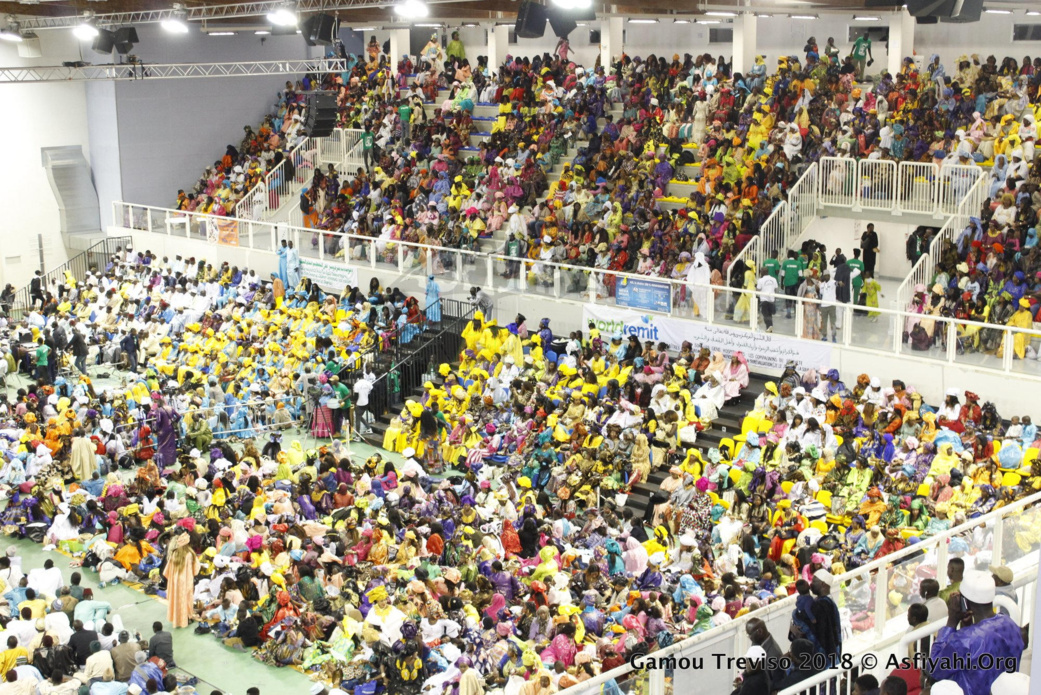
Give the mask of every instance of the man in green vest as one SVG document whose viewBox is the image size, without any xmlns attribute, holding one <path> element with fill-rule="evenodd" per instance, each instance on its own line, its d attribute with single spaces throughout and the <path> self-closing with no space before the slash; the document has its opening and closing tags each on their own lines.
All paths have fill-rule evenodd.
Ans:
<svg viewBox="0 0 1041 695">
<path fill-rule="evenodd" d="M 770 252 L 770 257 L 764 261 L 762 265 L 764 273 L 768 274 L 775 279 L 779 279 L 779 275 L 781 267 L 781 263 L 778 259 L 779 252 L 775 249 Z"/>
<path fill-rule="evenodd" d="M 803 264 L 799 261 L 797 252 L 793 250 L 789 250 L 787 256 L 789 257 L 780 265 L 781 283 L 787 296 L 792 297 L 796 295 L 802 276 Z M 786 318 L 792 318 L 794 302 L 790 299 L 786 301 Z"/>
<path fill-rule="evenodd" d="M 860 304 L 859 299 L 859 295 L 864 281 L 863 274 L 866 266 L 861 258 L 861 249 L 854 247 L 853 252 L 854 258 L 847 261 L 847 265 L 853 270 L 858 270 L 860 273 L 854 274 L 851 282 L 852 288 L 851 300 L 854 305 Z"/>
</svg>

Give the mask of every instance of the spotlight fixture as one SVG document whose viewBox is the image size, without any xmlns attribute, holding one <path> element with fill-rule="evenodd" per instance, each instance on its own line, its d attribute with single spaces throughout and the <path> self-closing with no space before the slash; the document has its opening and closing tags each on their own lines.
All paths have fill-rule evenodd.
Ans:
<svg viewBox="0 0 1041 695">
<path fill-rule="evenodd" d="M 394 5 L 394 11 L 396 15 L 406 20 L 422 19 L 429 16 L 429 9 L 425 2 L 421 0 L 403 0 Z"/>
<path fill-rule="evenodd" d="M 273 24 L 277 26 L 295 26 L 298 21 L 295 5 L 288 3 L 280 6 L 276 9 L 266 15 L 268 20 Z"/>
<path fill-rule="evenodd" d="M 86 9 L 81 16 L 82 20 L 80 24 L 73 28 L 73 34 L 79 39 L 85 41 L 92 40 L 98 36 L 99 32 L 94 21 L 94 12 Z"/>
<path fill-rule="evenodd" d="M 560 8 L 565 10 L 588 9 L 592 6 L 592 0 L 553 0 L 553 4 Z"/>
<path fill-rule="evenodd" d="M 179 34 L 185 34 L 189 32 L 189 27 L 187 23 L 187 13 L 183 4 L 179 3 L 174 3 L 172 16 L 161 21 L 161 25 L 164 30 L 170 33 Z"/>
<path fill-rule="evenodd" d="M 15 19 L 13 15 L 8 15 L 6 23 L 6 27 L 0 30 L 0 40 L 15 43 L 19 43 L 23 41 L 23 37 L 20 30 L 20 25 Z"/>
</svg>

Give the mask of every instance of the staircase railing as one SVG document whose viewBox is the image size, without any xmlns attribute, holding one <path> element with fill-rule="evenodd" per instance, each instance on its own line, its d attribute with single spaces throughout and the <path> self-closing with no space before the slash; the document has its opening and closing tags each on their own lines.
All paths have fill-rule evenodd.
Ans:
<svg viewBox="0 0 1041 695">
<path fill-rule="evenodd" d="M 68 271 L 77 284 L 84 282 L 87 272 L 103 272 L 116 252 L 126 248 L 132 241 L 132 237 L 122 236 L 104 238 L 76 256 L 41 276 L 41 292 L 44 296 L 49 291 L 57 297 L 64 295 L 62 288 L 66 279 L 65 275 Z M 3 307 L 9 318 L 17 320 L 25 316 L 34 305 L 31 284 L 17 291 L 9 305 L 5 303 Z M 43 306 L 38 296 L 34 304 Z"/>
</svg>

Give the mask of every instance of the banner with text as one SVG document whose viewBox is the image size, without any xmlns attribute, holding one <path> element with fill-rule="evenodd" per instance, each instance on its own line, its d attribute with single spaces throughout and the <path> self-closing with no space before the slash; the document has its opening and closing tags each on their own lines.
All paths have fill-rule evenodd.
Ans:
<svg viewBox="0 0 1041 695">
<path fill-rule="evenodd" d="M 588 304 L 583 307 L 584 325 L 592 320 L 606 340 L 617 331 L 627 339 L 629 335 L 636 335 L 641 341 L 650 340 L 663 342 L 678 351 L 684 341 L 689 341 L 696 350 L 702 346 L 729 356 L 738 351 L 743 352 L 751 367 L 780 371 L 790 359 L 796 361 L 800 372 L 806 369 L 830 365 L 832 347 L 826 342 L 803 340 L 769 333 L 755 332 L 737 327 L 713 325 L 624 309 Z"/>
<path fill-rule="evenodd" d="M 667 313 L 671 312 L 671 284 L 649 280 L 634 279 L 622 277 L 618 279 L 615 289 L 616 293 L 615 299 L 618 305 L 632 308 Z"/>
<path fill-rule="evenodd" d="M 206 220 L 206 231 L 207 241 L 212 244 L 216 244 L 228 246 L 239 246 L 239 235 L 238 224 L 237 220 L 211 218 Z"/>
<path fill-rule="evenodd" d="M 357 268 L 348 266 L 341 262 L 331 262 L 312 259 L 300 258 L 301 276 L 309 278 L 327 291 L 335 290 L 339 292 L 346 286 L 357 286 Z"/>
</svg>

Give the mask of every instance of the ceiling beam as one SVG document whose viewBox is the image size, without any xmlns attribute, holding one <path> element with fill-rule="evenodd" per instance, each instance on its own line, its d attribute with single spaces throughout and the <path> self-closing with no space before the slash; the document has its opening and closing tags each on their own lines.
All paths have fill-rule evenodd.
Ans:
<svg viewBox="0 0 1041 695">
<path fill-rule="evenodd" d="M 242 77 L 281 74 L 300 75 L 311 72 L 341 72 L 347 70 L 347 61 L 338 59 L 304 60 L 295 59 L 280 61 L 264 61 L 232 63 L 160 64 L 155 65 L 142 63 L 126 64 L 89 65 L 79 67 L 64 67 L 0 68 L 0 84 L 55 82 L 114 81 L 225 77 Z"/>
</svg>

